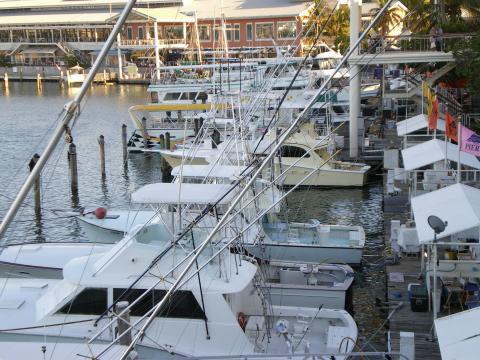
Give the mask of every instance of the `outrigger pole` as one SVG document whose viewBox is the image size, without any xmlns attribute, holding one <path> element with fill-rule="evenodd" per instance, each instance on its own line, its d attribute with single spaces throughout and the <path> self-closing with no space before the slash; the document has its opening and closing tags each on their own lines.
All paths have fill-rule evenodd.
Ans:
<svg viewBox="0 0 480 360">
<path fill-rule="evenodd" d="M 93 81 L 95 76 L 107 55 L 123 25 L 135 4 L 137 0 L 128 0 L 128 1 L 113 29 L 106 41 L 80 89 L 72 101 L 64 105 L 65 112 L 61 121 L 40 158 L 31 172 L 9 208 L 0 225 L 0 241 L 5 233 L 18 211 L 34 184 L 34 183 L 47 163 L 51 155 L 66 131 L 69 131 L 69 125 L 79 109 L 80 104 L 88 89 Z"/>
</svg>

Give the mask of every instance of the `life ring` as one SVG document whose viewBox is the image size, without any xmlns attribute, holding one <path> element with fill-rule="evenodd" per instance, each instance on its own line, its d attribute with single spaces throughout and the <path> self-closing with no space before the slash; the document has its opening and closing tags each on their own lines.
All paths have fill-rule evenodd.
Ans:
<svg viewBox="0 0 480 360">
<path fill-rule="evenodd" d="M 244 332 L 246 327 L 247 321 L 246 316 L 243 312 L 239 312 L 237 315 L 237 320 L 239 325 L 242 329 Z"/>
</svg>

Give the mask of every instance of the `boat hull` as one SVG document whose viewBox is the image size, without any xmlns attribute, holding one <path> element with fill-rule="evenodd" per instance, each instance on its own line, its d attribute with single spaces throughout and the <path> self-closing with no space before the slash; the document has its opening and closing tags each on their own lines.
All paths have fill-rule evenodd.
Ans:
<svg viewBox="0 0 480 360">
<path fill-rule="evenodd" d="M 352 171 L 329 169 L 317 171 L 314 175 L 310 176 L 307 180 L 302 183 L 303 186 L 314 186 L 337 187 L 361 187 L 365 185 L 367 171 Z M 313 168 L 301 167 L 292 167 L 283 177 L 278 180 L 277 184 L 279 185 L 294 186 L 301 182 L 304 178 L 314 170 Z M 280 169 L 277 165 L 277 173 L 279 173 Z M 284 168 L 289 165 L 286 164 L 282 166 Z"/>
<path fill-rule="evenodd" d="M 181 165 L 183 157 L 181 155 L 174 154 L 170 152 L 166 151 L 160 151 L 161 156 L 168 162 L 171 167 L 176 167 Z M 201 157 L 194 157 L 188 159 L 187 162 L 190 165 L 208 165 L 208 161 L 205 158 Z"/>
</svg>

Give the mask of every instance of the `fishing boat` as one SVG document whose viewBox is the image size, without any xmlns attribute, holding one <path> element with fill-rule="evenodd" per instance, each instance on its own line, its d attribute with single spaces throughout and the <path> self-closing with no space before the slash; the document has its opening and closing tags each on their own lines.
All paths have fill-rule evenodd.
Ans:
<svg viewBox="0 0 480 360">
<path fill-rule="evenodd" d="M 333 309 L 345 309 L 349 311 L 353 311 L 353 290 L 352 286 L 354 279 L 354 271 L 350 266 L 337 264 L 321 264 L 272 261 L 262 265 L 262 268 L 265 279 L 264 288 L 269 293 L 272 304 L 276 305 L 310 307 L 317 307 L 322 305 L 326 308 Z"/>
<path fill-rule="evenodd" d="M 258 258 L 270 261 L 282 261 L 320 263 L 344 263 L 356 266 L 360 265 L 365 243 L 365 230 L 360 226 L 332 225 L 323 224 L 317 220 L 313 220 L 309 223 L 288 222 L 277 220 L 272 220 L 265 216 L 262 221 L 263 237 L 257 238 L 255 243 L 248 244 L 248 251 Z"/>
<path fill-rule="evenodd" d="M 353 348 L 357 337 L 357 327 L 350 315 L 343 310 L 271 305 L 258 286 L 258 267 L 254 259 L 225 250 L 214 256 L 216 246 L 214 241 L 209 250 L 197 257 L 199 263 L 206 266 L 196 274 L 194 270 L 181 289 L 175 290 L 154 319 L 148 332 L 144 334 L 138 345 L 160 349 L 160 358 L 182 355 L 188 357 L 222 355 L 336 353 L 338 359 L 344 359 Z M 121 301 L 129 302 L 130 320 L 133 326 L 139 326 L 166 294 L 176 274 L 187 266 L 181 261 L 187 253 L 194 254 L 194 237 L 201 243 L 202 235 L 194 229 L 192 236 L 174 244 L 161 228 L 161 224 L 152 224 L 145 227 L 139 227 L 105 253 L 74 258 L 65 265 L 62 279 L 0 279 L 3 290 L 0 309 L 3 334 L 13 334 L 17 337 L 37 335 L 39 340 L 45 337 L 83 338 L 90 337 L 93 344 L 113 340 L 118 321 L 105 316 Z M 149 274 L 132 283 L 145 269 L 149 269 Z"/>
</svg>

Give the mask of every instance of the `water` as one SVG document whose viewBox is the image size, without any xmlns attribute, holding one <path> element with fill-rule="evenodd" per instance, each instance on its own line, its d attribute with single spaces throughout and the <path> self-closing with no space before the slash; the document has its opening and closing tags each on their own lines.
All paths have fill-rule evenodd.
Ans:
<svg viewBox="0 0 480 360">
<path fill-rule="evenodd" d="M 52 157 L 42 176 L 42 215 L 38 219 L 34 214 L 31 196 L 21 209 L 4 240 L 9 243 L 18 242 L 59 241 L 82 241 L 83 237 L 75 218 L 60 216 L 54 210 L 70 210 L 85 207 L 105 206 L 110 207 L 128 207 L 130 192 L 145 184 L 161 181 L 160 160 L 158 155 L 130 154 L 127 167 L 123 165 L 121 143 L 121 124 L 127 124 L 129 133 L 132 129 L 127 111 L 130 106 L 146 102 L 146 88 L 142 86 L 106 86 L 101 85 L 90 88 L 81 114 L 72 131 L 78 154 L 79 194 L 78 198 L 72 196 L 70 192 L 66 151 L 67 147 L 63 141 Z M 365 254 L 365 264 L 355 284 L 354 295 L 354 309 L 360 335 L 368 338 L 385 318 L 374 305 L 374 298 L 384 298 L 385 278 L 382 267 L 374 263 L 376 256 L 383 251 L 382 187 L 374 183 L 362 189 L 330 189 L 326 190 L 308 189 L 299 190 L 288 196 L 289 220 L 304 221 L 314 218 L 326 223 L 363 225 L 367 235 Z M 2 138 L 0 153 L 0 219 L 4 216 L 6 209 L 28 174 L 28 161 L 35 152 L 41 153 L 58 121 L 58 116 L 64 104 L 73 97 L 78 88 L 60 89 L 57 83 L 45 83 L 42 92 L 38 92 L 35 83 L 17 83 L 11 82 L 9 92 L 0 87 L 0 131 Z M 102 133 L 106 138 L 106 179 L 101 179 L 97 138 Z"/>
</svg>

